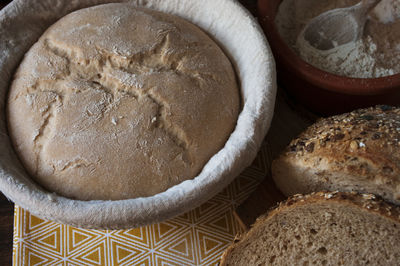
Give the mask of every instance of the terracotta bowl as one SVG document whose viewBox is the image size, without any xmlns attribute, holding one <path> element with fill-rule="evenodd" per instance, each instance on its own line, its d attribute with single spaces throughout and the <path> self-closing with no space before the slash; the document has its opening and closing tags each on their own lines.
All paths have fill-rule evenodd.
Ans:
<svg viewBox="0 0 400 266">
<path fill-rule="evenodd" d="M 366 107 L 378 104 L 400 105 L 400 74 L 379 78 L 351 78 L 335 75 L 316 68 L 302 60 L 296 53 L 289 48 L 281 37 L 274 22 L 279 6 L 282 0 L 258 0 L 258 9 L 259 21 L 264 30 L 276 60 L 277 66 L 278 81 L 297 101 L 305 106 L 309 109 L 321 115 L 330 115 L 353 110 L 357 108 Z"/>
</svg>

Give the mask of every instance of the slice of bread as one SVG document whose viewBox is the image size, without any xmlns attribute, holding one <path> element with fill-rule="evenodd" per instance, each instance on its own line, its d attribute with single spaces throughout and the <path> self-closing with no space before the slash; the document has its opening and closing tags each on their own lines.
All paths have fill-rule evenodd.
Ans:
<svg viewBox="0 0 400 266">
<path fill-rule="evenodd" d="M 272 163 L 272 175 L 277 186 L 284 194 L 288 196 L 300 193 L 305 194 L 321 190 L 357 191 L 361 193 L 371 193 L 379 195 L 384 199 L 400 205 L 400 109 L 387 106 L 378 106 L 374 108 L 362 109 L 349 113 L 322 119 L 310 127 L 296 139 L 292 141 L 285 151 Z"/>
<path fill-rule="evenodd" d="M 371 194 L 365 194 L 334 192 L 319 192 L 304 196 L 296 195 L 280 205 L 266 216 L 259 218 L 250 230 L 241 237 L 239 241 L 231 245 L 222 256 L 221 265 L 351 265 L 397 265 L 400 261 L 400 207 L 386 203 Z"/>
</svg>

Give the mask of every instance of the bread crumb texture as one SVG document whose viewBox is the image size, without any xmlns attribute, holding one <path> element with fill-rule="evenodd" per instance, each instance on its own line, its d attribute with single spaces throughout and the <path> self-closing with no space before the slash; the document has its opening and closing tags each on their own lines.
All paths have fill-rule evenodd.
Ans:
<svg viewBox="0 0 400 266">
<path fill-rule="evenodd" d="M 310 127 L 297 138 L 292 141 L 284 152 L 273 162 L 272 169 L 273 177 L 278 187 L 287 195 L 325 190 L 356 191 L 377 194 L 389 201 L 400 204 L 400 109 L 388 106 L 377 106 L 372 108 L 360 109 L 349 113 L 322 119 Z"/>
<path fill-rule="evenodd" d="M 50 27 L 27 53 L 15 75 L 8 98 L 8 119 L 10 135 L 16 151 L 27 170 L 38 183 L 48 190 L 70 198 L 86 200 L 116 200 L 154 195 L 197 175 L 205 164 L 224 144 L 235 126 L 239 110 L 239 91 L 233 68 L 228 58 L 213 40 L 196 26 L 178 17 L 126 4 L 107 4 L 80 10 L 67 15 Z"/>
<path fill-rule="evenodd" d="M 331 192 L 319 192 L 308 195 L 296 195 L 280 205 L 266 216 L 259 218 L 250 230 L 242 236 L 240 241 L 231 245 L 222 257 L 221 265 L 397 265 L 400 260 L 400 221 L 399 217 L 400 211 L 398 206 L 388 204 L 370 194 L 366 194 Z"/>
</svg>

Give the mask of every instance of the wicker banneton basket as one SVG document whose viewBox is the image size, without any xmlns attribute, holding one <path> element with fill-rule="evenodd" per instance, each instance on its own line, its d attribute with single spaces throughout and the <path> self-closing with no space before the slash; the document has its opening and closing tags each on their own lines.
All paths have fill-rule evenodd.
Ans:
<svg viewBox="0 0 400 266">
<path fill-rule="evenodd" d="M 235 129 L 223 148 L 210 159 L 198 176 L 173 187 L 162 193 L 149 197 L 115 201 L 82 201 L 69 199 L 44 190 L 32 181 L 20 163 L 13 149 L 7 132 L 5 108 L 9 86 L 14 72 L 25 53 L 49 26 L 63 16 L 75 10 L 95 5 L 111 2 L 124 2 L 105 0 L 82 0 L 78 1 L 60 0 L 44 0 L 38 1 L 16 0 L 0 11 L 0 96 L 0 189 L 8 198 L 38 217 L 83 228 L 114 229 L 121 229 L 141 226 L 161 221 L 183 213 L 201 204 L 219 192 L 233 180 L 240 172 L 252 162 L 269 127 L 273 112 L 276 91 L 275 64 L 267 42 L 254 18 L 237 1 L 229 0 L 185 0 L 167 0 L 129 1 L 134 5 L 141 6 L 180 16 L 199 26 L 217 41 L 229 56 L 235 67 L 240 82 L 242 101 L 242 109 Z"/>
</svg>

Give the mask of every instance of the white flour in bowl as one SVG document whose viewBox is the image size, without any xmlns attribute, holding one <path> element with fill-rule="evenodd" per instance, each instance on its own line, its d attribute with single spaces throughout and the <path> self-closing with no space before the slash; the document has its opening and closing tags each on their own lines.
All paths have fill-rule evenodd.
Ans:
<svg viewBox="0 0 400 266">
<path fill-rule="evenodd" d="M 276 24 L 279 32 L 288 45 L 307 62 L 316 67 L 331 73 L 343 76 L 359 78 L 371 78 L 382 77 L 392 75 L 400 72 L 400 19 L 400 1 L 396 0 L 382 0 L 370 13 L 370 19 L 367 23 L 365 29 L 362 39 L 342 45 L 326 51 L 317 50 L 304 40 L 295 43 L 299 34 L 309 20 L 328 10 L 354 5 L 360 0 L 284 0 L 280 6 L 276 19 Z"/>
</svg>

